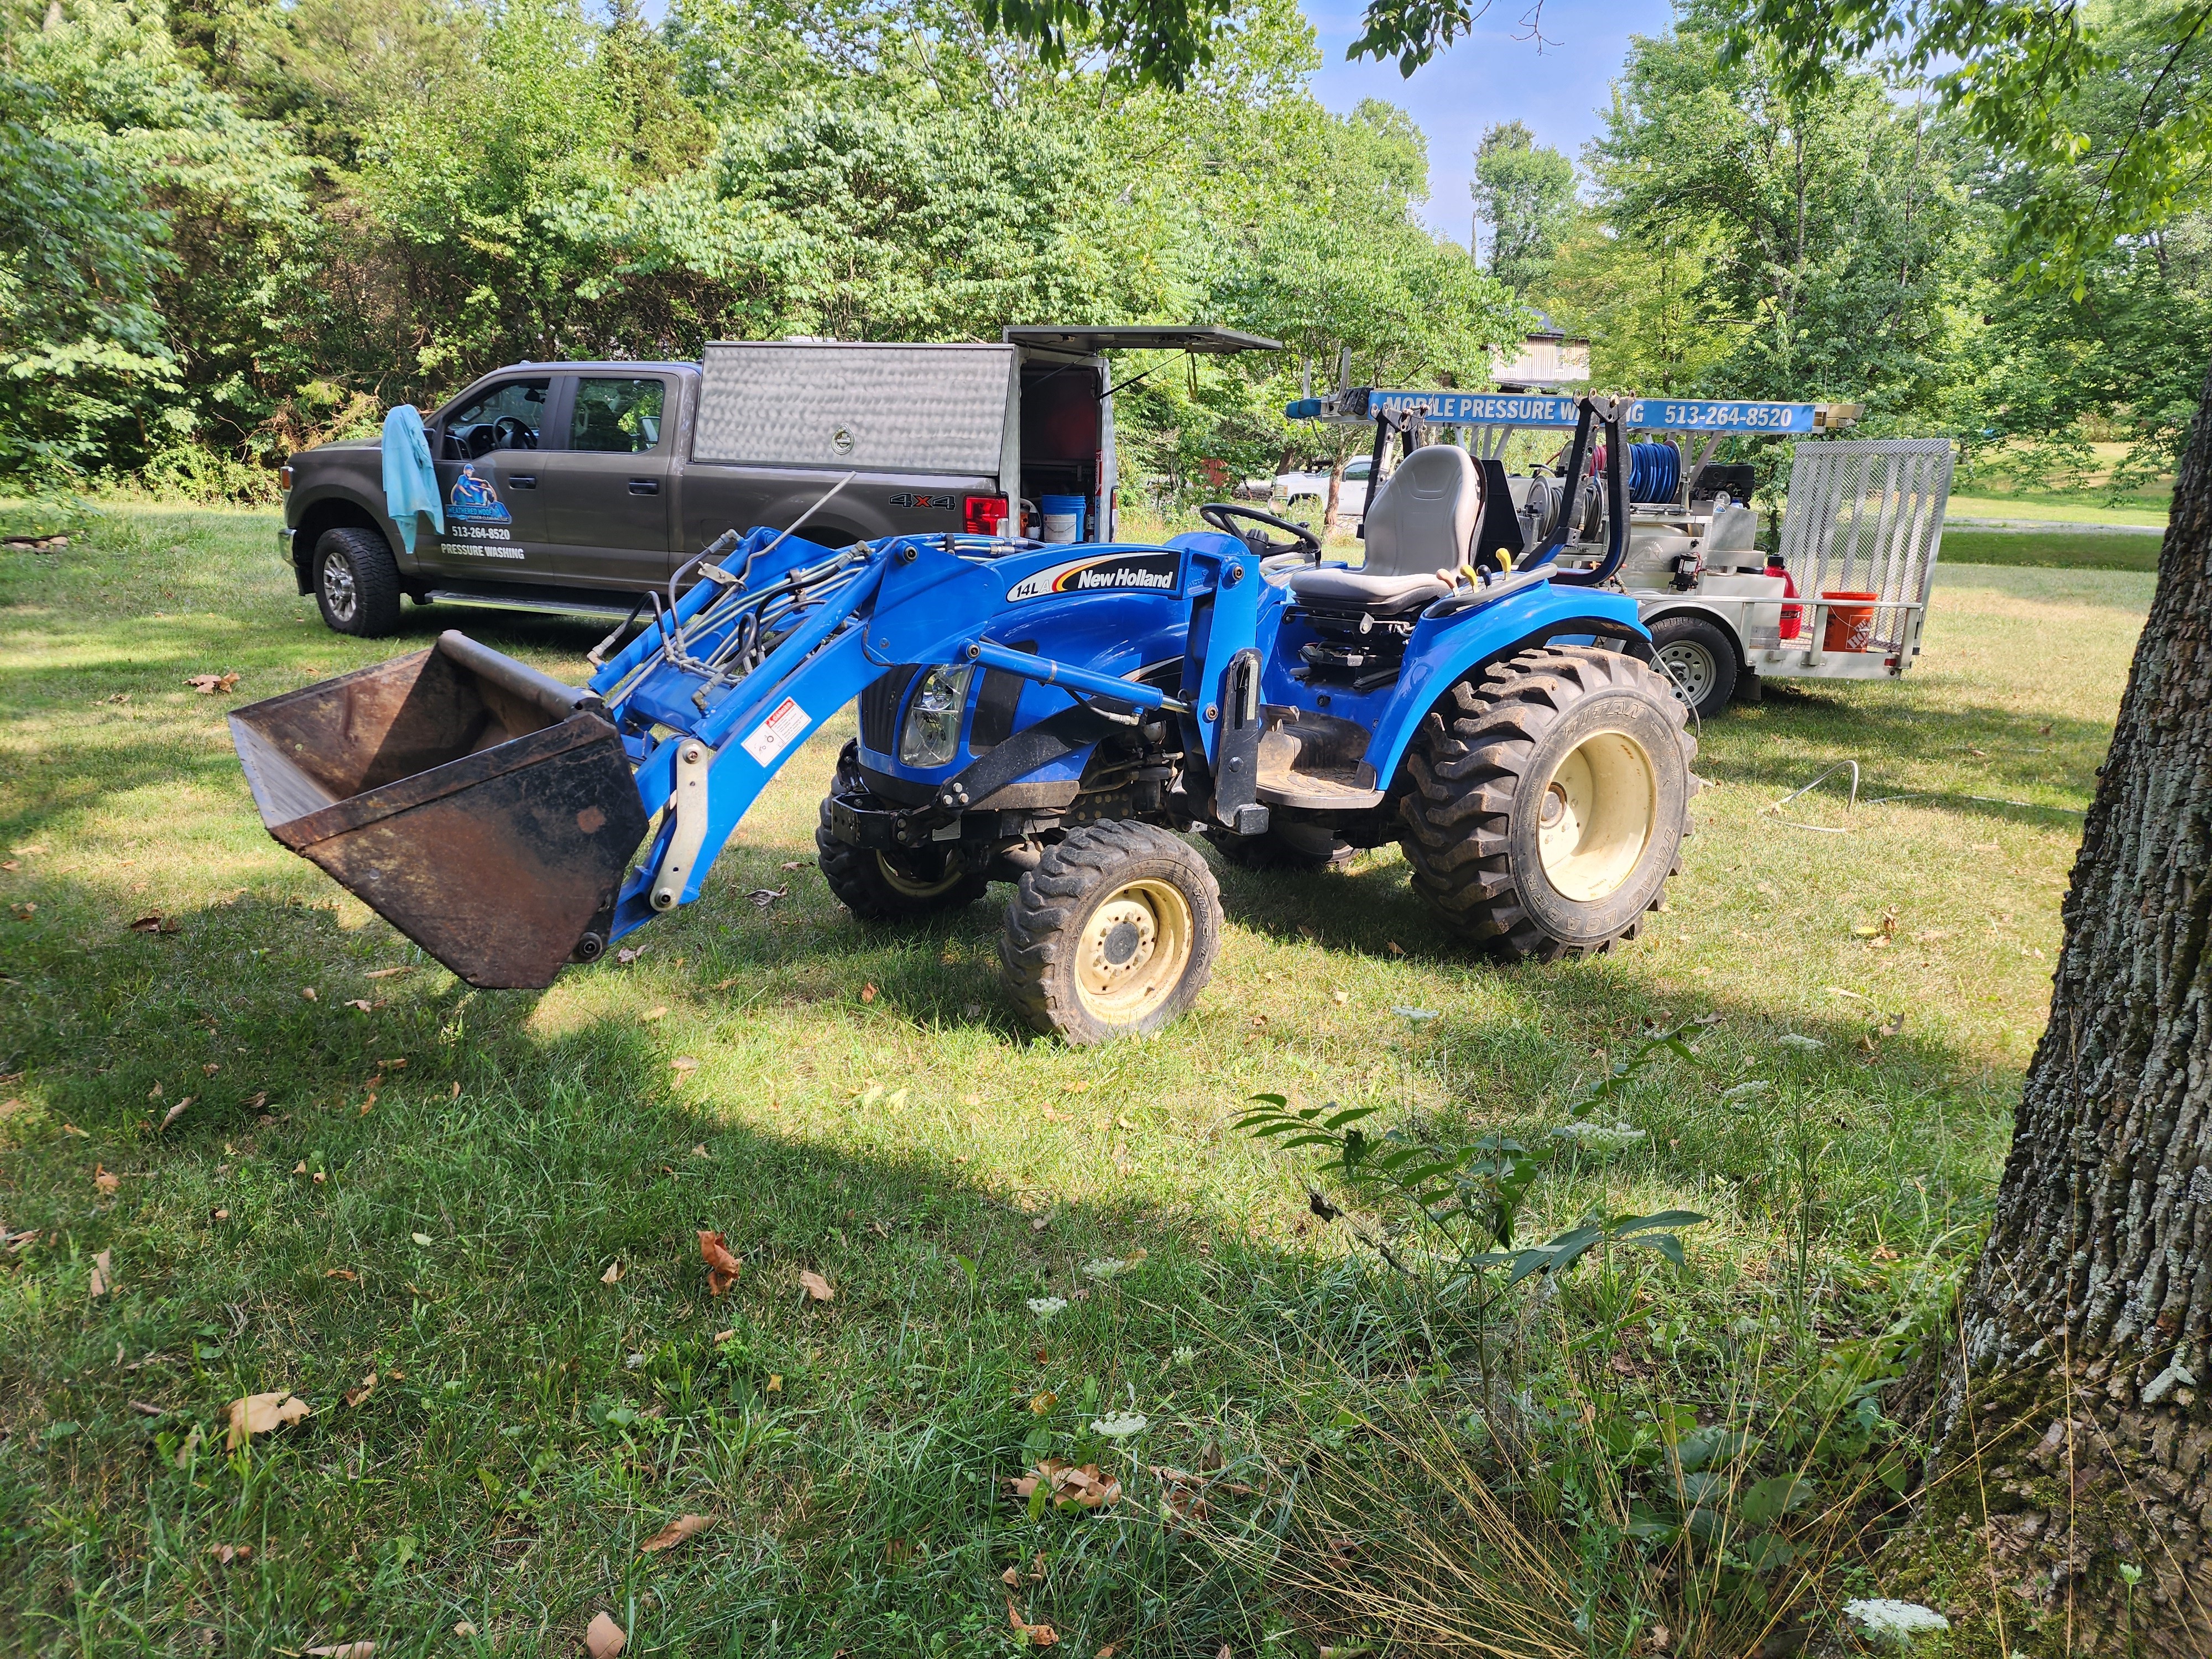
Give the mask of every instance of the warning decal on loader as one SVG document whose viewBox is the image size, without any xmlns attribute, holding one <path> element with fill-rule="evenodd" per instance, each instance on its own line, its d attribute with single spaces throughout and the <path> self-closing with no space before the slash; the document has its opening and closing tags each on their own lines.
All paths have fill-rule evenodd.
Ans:
<svg viewBox="0 0 2212 1659">
<path fill-rule="evenodd" d="M 810 719 L 795 700 L 787 697 L 759 726 L 742 740 L 742 748 L 763 768 L 805 731 Z"/>
<path fill-rule="evenodd" d="M 1012 603 L 1066 593 L 1108 590 L 1172 592 L 1178 582 L 1182 555 L 1164 551 L 1096 556 L 1050 567 L 1028 575 L 1008 590 L 1006 599 Z"/>
</svg>

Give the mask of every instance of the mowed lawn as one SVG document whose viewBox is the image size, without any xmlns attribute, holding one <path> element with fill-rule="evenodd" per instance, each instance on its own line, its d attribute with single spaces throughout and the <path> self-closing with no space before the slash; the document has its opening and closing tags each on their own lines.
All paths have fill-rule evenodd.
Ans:
<svg viewBox="0 0 2212 1659">
<path fill-rule="evenodd" d="M 395 1655 L 571 1652 L 603 1612 L 638 1655 L 1000 1652 L 1048 1623 L 1068 1656 L 1312 1654 L 1317 1617 L 1253 1549 L 1212 1549 L 1164 1507 L 1158 1467 L 1242 1471 L 1256 1537 L 1301 1503 L 1300 1460 L 1343 1431 L 1333 1390 L 1347 1345 L 1415 1327 L 1419 1306 L 1307 1205 L 1304 1166 L 1228 1127 L 1255 1093 L 1384 1107 L 1370 1123 L 1543 1127 L 1649 1024 L 1711 1015 L 1697 1060 L 1656 1068 L 1622 1107 L 1645 1139 L 1534 1189 L 1530 1237 L 1599 1207 L 1697 1210 L 1685 1271 L 1651 1266 L 1635 1306 L 1674 1358 L 1658 1389 L 1711 1373 L 1721 1328 L 1772 1306 L 1792 1271 L 1833 1336 L 1883 1316 L 1883 1286 L 1955 1264 L 1985 1210 L 2059 943 L 2058 905 L 2153 579 L 2147 573 L 1950 567 L 1940 577 L 1922 662 L 1899 684 L 1786 688 L 1706 726 L 1686 867 L 1641 939 L 1595 960 L 1502 971 L 1471 962 L 1413 899 L 1393 848 L 1319 878 L 1219 872 L 1229 925 L 1219 968 L 1198 1010 L 1153 1041 L 1078 1052 L 1019 1027 L 996 987 L 994 902 L 920 930 L 864 928 L 830 901 L 811 862 L 815 811 L 849 719 L 806 747 L 738 832 L 699 904 L 635 936 L 635 960 L 572 969 L 544 994 L 471 992 L 263 831 L 228 744 L 224 711 L 423 644 L 451 625 L 570 679 L 599 629 L 555 620 L 410 608 L 405 638 L 361 643 L 330 635 L 276 560 L 270 514 L 118 507 L 62 552 L 0 552 L 0 1646 L 24 1654 L 289 1654 L 359 1640 Z M 1034 1513 L 1002 1483 L 1070 1452 L 1123 1476 L 1122 1500 L 1091 1511 Z M 229 1402 L 283 1389 L 313 1414 L 229 1447 Z M 726 1295 L 710 1294 L 698 1231 L 719 1231 L 744 1266 Z M 1771 805 L 1841 760 L 1859 763 L 1856 810 L 1844 772 L 1776 813 Z M 641 1547 L 682 1514 L 713 1525 L 672 1549 Z M 1142 1414 L 1141 1434 L 1107 1442 L 1090 1427 L 1110 1413 Z M 203 696 L 185 677 L 235 672 L 234 690 Z"/>
</svg>

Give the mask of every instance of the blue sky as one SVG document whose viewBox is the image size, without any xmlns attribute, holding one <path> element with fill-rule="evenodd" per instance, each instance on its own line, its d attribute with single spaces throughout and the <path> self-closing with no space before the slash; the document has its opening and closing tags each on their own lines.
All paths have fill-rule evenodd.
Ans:
<svg viewBox="0 0 2212 1659">
<path fill-rule="evenodd" d="M 1496 0 L 1474 32 L 1406 79 L 1393 63 L 1345 63 L 1345 49 L 1358 32 L 1362 0 L 1303 0 L 1303 10 L 1316 29 L 1326 63 L 1314 82 L 1316 93 L 1330 109 L 1346 112 L 1364 97 L 1379 97 L 1407 109 L 1430 140 L 1431 195 L 1425 217 L 1433 231 L 1465 243 L 1471 231 L 1473 152 L 1488 125 L 1518 118 L 1546 143 L 1578 160 L 1582 146 L 1596 131 L 1632 33 L 1656 34 L 1667 28 L 1672 15 L 1667 0 L 1544 0 L 1541 46 L 1522 38 L 1527 0 Z"/>
</svg>

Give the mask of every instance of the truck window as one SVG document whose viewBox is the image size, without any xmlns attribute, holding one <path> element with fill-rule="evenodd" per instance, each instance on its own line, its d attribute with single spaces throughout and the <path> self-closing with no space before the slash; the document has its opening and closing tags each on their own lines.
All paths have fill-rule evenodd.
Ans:
<svg viewBox="0 0 2212 1659">
<path fill-rule="evenodd" d="M 601 453 L 643 453 L 657 448 L 660 433 L 665 393 L 664 383 L 657 378 L 584 378 L 577 385 L 568 446 L 571 450 Z"/>
<path fill-rule="evenodd" d="M 546 377 L 505 381 L 495 385 L 446 421 L 445 447 L 449 459 L 471 459 L 502 449 L 536 450 L 540 445 L 542 423 L 550 381 Z"/>
</svg>

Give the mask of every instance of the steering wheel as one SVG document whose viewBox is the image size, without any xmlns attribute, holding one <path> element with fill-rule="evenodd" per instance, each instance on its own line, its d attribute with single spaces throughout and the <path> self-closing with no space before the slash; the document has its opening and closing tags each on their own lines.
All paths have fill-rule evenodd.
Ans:
<svg viewBox="0 0 2212 1659">
<path fill-rule="evenodd" d="M 1296 553 L 1318 562 L 1322 552 L 1321 540 L 1307 527 L 1273 514 L 1231 503 L 1213 502 L 1204 505 L 1198 509 L 1200 519 L 1218 531 L 1243 541 L 1262 557 Z M 1235 525 L 1238 519 L 1289 532 L 1291 540 L 1280 543 L 1267 537 L 1263 532 L 1242 531 Z"/>
<path fill-rule="evenodd" d="M 515 416 L 501 416 L 495 424 L 495 447 L 505 449 L 525 448 L 532 447 L 530 442 L 531 432 L 526 424 Z"/>
</svg>

